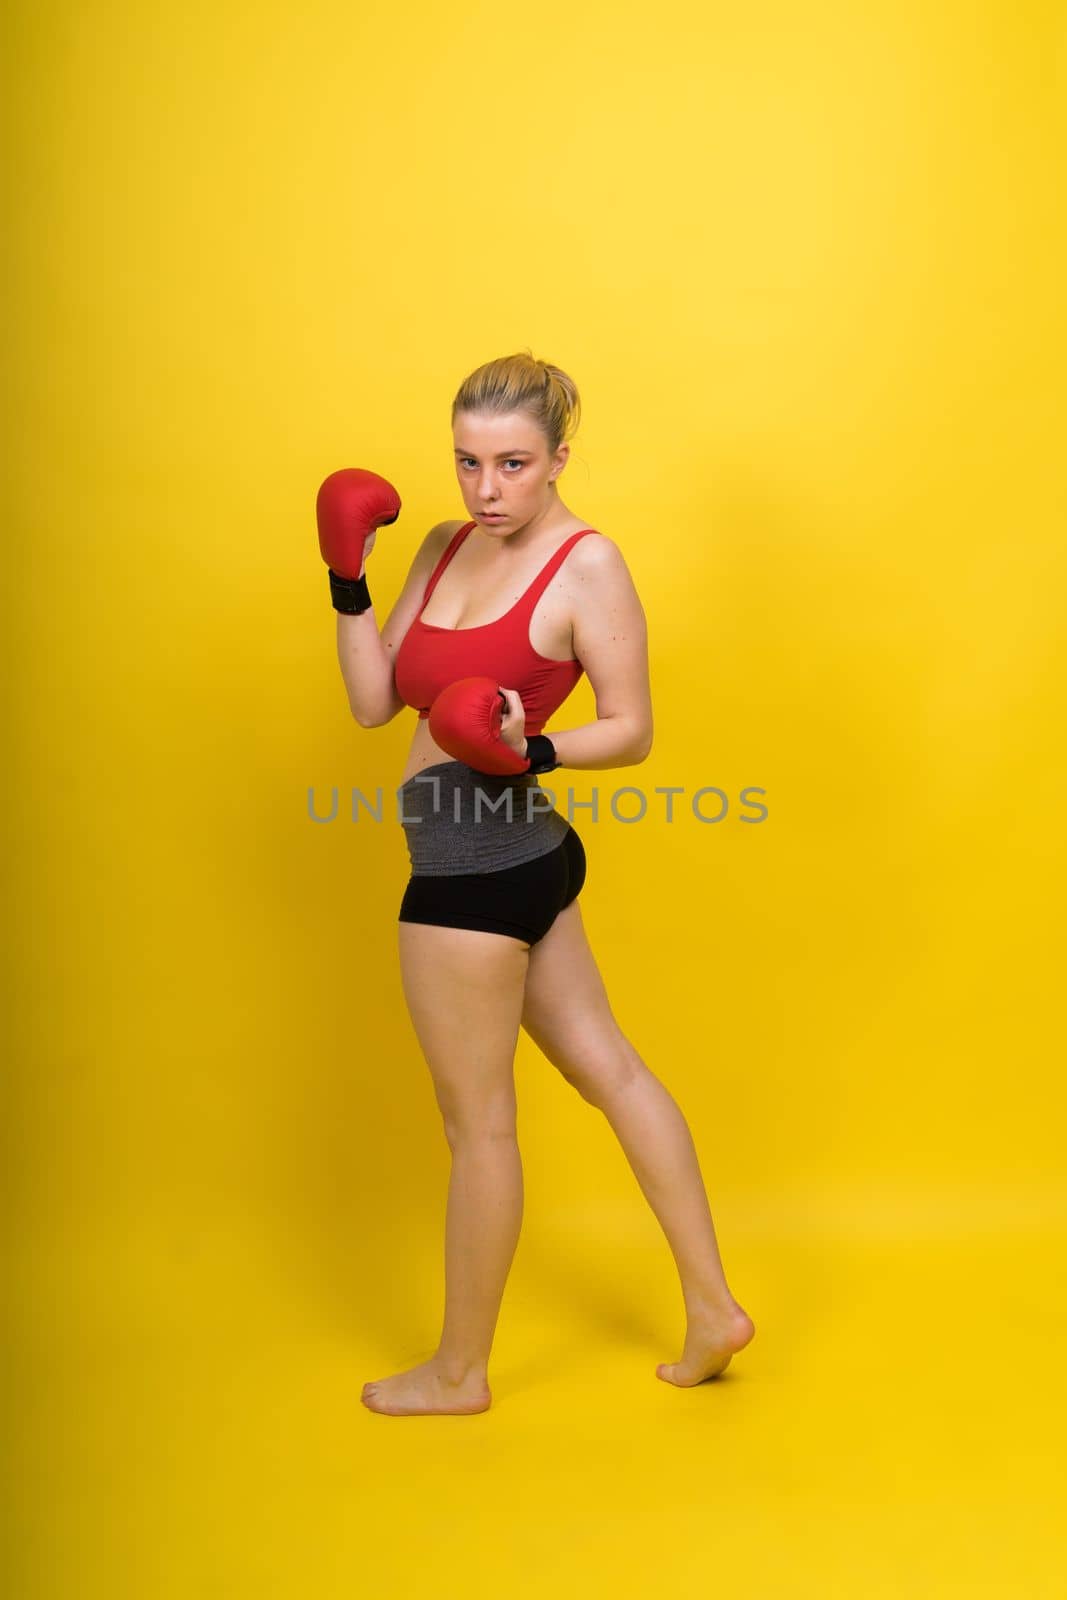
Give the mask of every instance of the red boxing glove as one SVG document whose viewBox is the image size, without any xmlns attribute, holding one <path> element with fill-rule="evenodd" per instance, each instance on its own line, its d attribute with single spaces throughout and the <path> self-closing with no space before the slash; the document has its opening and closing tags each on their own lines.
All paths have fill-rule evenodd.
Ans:
<svg viewBox="0 0 1067 1600">
<path fill-rule="evenodd" d="M 457 680 L 441 691 L 432 704 L 429 715 L 429 731 L 437 744 L 455 758 L 486 774 L 518 774 L 528 772 L 531 763 L 529 757 L 521 755 L 501 738 L 501 723 L 507 700 L 493 679 L 483 676 L 473 676 Z"/>
<path fill-rule="evenodd" d="M 401 501 L 396 489 L 380 475 L 366 469 L 345 468 L 334 472 L 324 480 L 318 491 L 316 509 L 320 552 L 331 572 L 342 578 L 356 580 L 362 576 L 367 544 L 379 527 L 394 522 L 400 513 Z"/>
</svg>

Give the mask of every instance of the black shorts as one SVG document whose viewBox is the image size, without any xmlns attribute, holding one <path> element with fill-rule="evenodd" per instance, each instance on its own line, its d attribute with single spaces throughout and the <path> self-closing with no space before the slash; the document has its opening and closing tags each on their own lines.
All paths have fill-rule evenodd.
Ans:
<svg viewBox="0 0 1067 1600">
<path fill-rule="evenodd" d="M 410 876 L 397 920 L 499 933 L 522 939 L 532 945 L 546 934 L 558 914 L 576 898 L 586 879 L 586 856 L 579 834 L 572 827 L 557 847 L 534 860 L 488 873 L 441 876 Z"/>
</svg>

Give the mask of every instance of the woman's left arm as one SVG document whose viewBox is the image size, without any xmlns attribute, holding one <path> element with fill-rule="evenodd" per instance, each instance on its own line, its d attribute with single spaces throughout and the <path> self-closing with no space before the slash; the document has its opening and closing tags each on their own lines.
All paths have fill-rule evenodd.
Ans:
<svg viewBox="0 0 1067 1600">
<path fill-rule="evenodd" d="M 621 550 L 610 537 L 602 535 L 578 541 L 566 566 L 573 588 L 573 654 L 581 661 L 596 697 L 596 721 L 561 731 L 545 728 L 563 768 L 604 769 L 637 764 L 647 758 L 653 742 L 653 721 L 649 675 L 647 629 L 644 611 Z"/>
</svg>

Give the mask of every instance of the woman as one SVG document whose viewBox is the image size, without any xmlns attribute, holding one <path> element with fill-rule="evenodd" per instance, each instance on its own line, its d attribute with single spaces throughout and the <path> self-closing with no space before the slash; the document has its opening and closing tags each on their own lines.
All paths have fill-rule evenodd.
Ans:
<svg viewBox="0 0 1067 1600">
<path fill-rule="evenodd" d="M 680 1274 L 688 1321 L 682 1358 L 656 1368 L 660 1379 L 686 1387 L 718 1374 L 754 1334 L 754 1325 L 727 1287 L 693 1141 L 681 1110 L 618 1027 L 586 936 L 578 898 L 585 876 L 585 855 L 577 831 L 549 805 L 536 777 L 555 768 L 613 769 L 645 760 L 653 734 L 644 614 L 622 552 L 563 504 L 558 487 L 579 413 L 578 393 L 568 375 L 525 352 L 486 363 L 464 381 L 451 408 L 457 477 L 470 520 L 438 524 L 425 536 L 382 632 L 372 611 L 363 565 L 378 528 L 400 512 L 395 490 L 373 474 L 360 474 L 356 503 L 330 478 L 319 493 L 320 544 L 331 570 L 340 664 L 353 714 L 363 728 L 381 727 L 409 705 L 420 712 L 397 801 L 413 865 L 398 924 L 402 985 L 418 1041 L 430 1071 L 452 1157 L 446 1221 L 446 1295 L 441 1340 L 429 1361 L 364 1386 L 363 1404 L 386 1414 L 475 1413 L 491 1405 L 487 1367 L 503 1291 L 520 1230 L 524 1185 L 517 1141 L 513 1059 L 520 1027 L 614 1130 L 671 1247 Z M 595 722 L 540 733 L 584 670 L 596 694 Z M 485 702 L 459 706 L 460 732 L 436 711 L 481 679 L 499 710 L 487 723 Z"/>
</svg>

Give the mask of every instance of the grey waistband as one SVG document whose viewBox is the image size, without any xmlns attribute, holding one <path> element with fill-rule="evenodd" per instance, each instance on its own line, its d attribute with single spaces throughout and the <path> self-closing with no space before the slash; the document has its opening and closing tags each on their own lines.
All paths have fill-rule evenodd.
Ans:
<svg viewBox="0 0 1067 1600">
<path fill-rule="evenodd" d="M 404 829 L 413 876 L 445 876 L 462 873 L 487 873 L 530 861 L 556 848 L 570 830 L 570 824 L 555 809 L 534 775 L 500 776 L 479 773 L 456 760 L 429 765 L 397 789 L 397 816 Z"/>
</svg>

